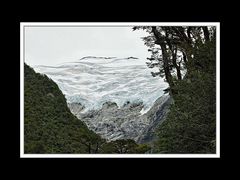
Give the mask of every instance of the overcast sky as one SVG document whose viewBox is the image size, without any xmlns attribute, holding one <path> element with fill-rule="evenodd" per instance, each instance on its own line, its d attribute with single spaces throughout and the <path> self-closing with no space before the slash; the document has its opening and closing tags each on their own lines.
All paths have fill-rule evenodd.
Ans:
<svg viewBox="0 0 240 180">
<path fill-rule="evenodd" d="M 25 62 L 31 66 L 38 65 L 56 65 L 65 62 L 74 61 L 81 58 L 85 56 L 108 56 L 123 57 L 134 56 L 140 58 L 145 61 L 149 54 L 145 45 L 141 38 L 147 35 L 147 33 L 140 31 L 132 31 L 132 27 L 25 27 Z"/>
</svg>

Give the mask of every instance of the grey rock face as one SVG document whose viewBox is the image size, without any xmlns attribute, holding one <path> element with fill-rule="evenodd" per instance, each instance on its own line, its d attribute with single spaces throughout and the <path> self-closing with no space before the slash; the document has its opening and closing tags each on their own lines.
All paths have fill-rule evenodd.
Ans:
<svg viewBox="0 0 240 180">
<path fill-rule="evenodd" d="M 85 107 L 80 103 L 68 103 L 68 106 L 72 113 L 76 115 L 77 114 L 81 113 L 82 111 Z"/>
<path fill-rule="evenodd" d="M 104 111 L 109 111 L 115 109 L 119 108 L 118 107 L 116 103 L 114 102 L 106 102 L 102 105 L 102 109 L 106 110 Z"/>
<path fill-rule="evenodd" d="M 169 95 L 164 95 L 156 100 L 153 107 L 145 114 L 141 115 L 140 111 L 142 110 L 143 106 L 142 102 L 136 103 L 126 102 L 123 107 L 119 108 L 115 102 L 105 102 L 100 110 L 92 110 L 85 113 L 81 111 L 85 108 L 79 103 L 72 103 L 68 105 L 72 113 L 77 116 L 80 120 L 84 121 L 89 128 L 94 131 L 101 136 L 109 141 L 120 139 L 132 139 L 140 143 L 151 141 L 154 137 L 153 132 L 157 126 L 165 116 L 168 110 L 168 107 L 171 101 Z"/>
<path fill-rule="evenodd" d="M 150 142 L 156 138 L 155 130 L 157 129 L 165 119 L 168 112 L 169 112 L 169 108 L 173 101 L 171 97 L 169 95 L 158 99 L 157 99 L 154 105 L 151 109 L 147 114 L 147 118 L 148 118 L 150 122 L 149 124 L 150 125 L 145 128 L 144 129 L 141 135 L 139 135 L 139 137 L 137 141 L 139 143 L 146 143 Z"/>
</svg>

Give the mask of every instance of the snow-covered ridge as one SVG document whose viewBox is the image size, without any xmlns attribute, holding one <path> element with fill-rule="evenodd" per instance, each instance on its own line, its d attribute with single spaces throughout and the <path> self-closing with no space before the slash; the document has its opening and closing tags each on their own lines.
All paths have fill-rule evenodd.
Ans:
<svg viewBox="0 0 240 180">
<path fill-rule="evenodd" d="M 101 108 L 103 103 L 110 101 L 112 102 L 116 102 L 119 107 L 122 107 L 127 101 L 132 102 L 143 102 L 144 107 L 140 113 L 146 113 L 158 98 L 164 94 L 163 90 L 168 86 L 160 77 L 152 77 L 150 69 L 146 65 L 146 60 L 133 57 L 120 58 L 114 57 L 103 57 L 87 56 L 73 62 L 68 62 L 55 66 L 34 66 L 35 71 L 46 74 L 57 83 L 59 87 L 65 95 L 68 103 L 80 103 L 85 106 L 85 111 Z"/>
<path fill-rule="evenodd" d="M 90 56 L 86 56 L 78 60 L 88 59 L 92 58 L 93 59 L 112 59 L 117 57 L 104 57 Z"/>
<path fill-rule="evenodd" d="M 117 57 L 104 57 L 90 56 L 86 56 L 78 60 L 89 59 L 113 59 Z M 125 58 L 126 59 L 139 59 L 136 57 L 131 57 L 133 56 Z"/>
</svg>

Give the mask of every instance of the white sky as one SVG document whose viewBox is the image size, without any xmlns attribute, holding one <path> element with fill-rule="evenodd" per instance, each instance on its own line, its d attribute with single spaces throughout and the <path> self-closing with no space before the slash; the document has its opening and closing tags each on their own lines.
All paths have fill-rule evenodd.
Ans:
<svg viewBox="0 0 240 180">
<path fill-rule="evenodd" d="M 131 27 L 25 27 L 25 62 L 31 66 L 38 65 L 55 65 L 64 62 L 74 61 L 81 58 L 85 56 L 106 56 L 123 57 L 134 56 L 140 58 L 145 61 L 150 54 L 147 50 L 147 48 L 141 38 L 148 35 L 147 33 L 139 30 L 133 32 Z"/>
</svg>

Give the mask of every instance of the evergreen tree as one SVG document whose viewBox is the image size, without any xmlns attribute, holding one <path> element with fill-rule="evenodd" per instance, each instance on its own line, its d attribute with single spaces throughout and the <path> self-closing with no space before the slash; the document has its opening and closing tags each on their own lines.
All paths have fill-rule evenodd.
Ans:
<svg viewBox="0 0 240 180">
<path fill-rule="evenodd" d="M 174 102 L 166 119 L 161 125 L 157 131 L 158 139 L 154 147 L 154 153 L 216 153 L 216 89 L 215 85 L 216 81 L 216 50 L 216 27 L 191 27 L 183 27 L 179 26 L 175 27 L 134 27 L 133 30 L 141 29 L 146 30 L 149 34 L 149 36 L 143 38 L 145 45 L 147 45 L 152 54 L 147 63 L 148 67 L 152 68 L 156 67 L 159 68 L 159 72 L 154 72 L 152 76 L 164 76 L 169 85 L 170 94 L 174 101 Z"/>
</svg>

